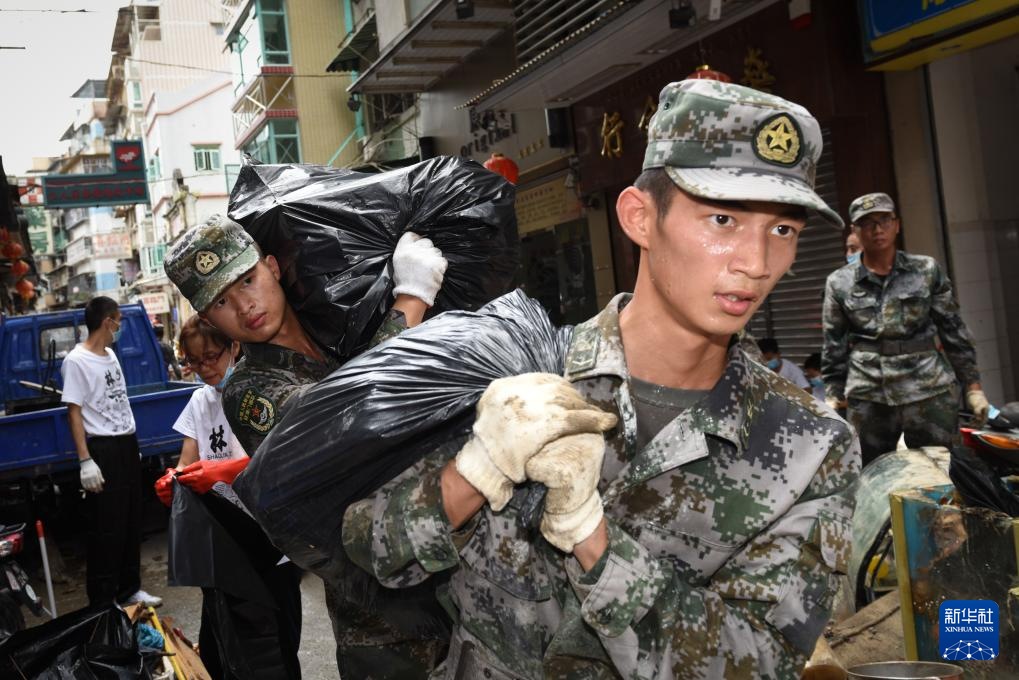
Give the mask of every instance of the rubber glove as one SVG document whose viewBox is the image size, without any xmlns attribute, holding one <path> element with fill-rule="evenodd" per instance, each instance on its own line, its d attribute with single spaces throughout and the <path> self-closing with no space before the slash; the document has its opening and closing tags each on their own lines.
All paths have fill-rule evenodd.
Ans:
<svg viewBox="0 0 1019 680">
<path fill-rule="evenodd" d="M 527 462 L 526 471 L 529 479 L 543 483 L 548 489 L 541 524 L 541 532 L 550 543 L 566 553 L 572 552 L 576 544 L 589 537 L 599 525 L 603 516 L 601 497 L 597 489 L 600 478 L 605 448 L 604 437 L 600 434 L 576 434 L 562 438 L 549 444 Z"/>
<path fill-rule="evenodd" d="M 431 307 L 441 286 L 448 263 L 430 239 L 421 237 L 413 232 L 405 232 L 398 242 L 393 255 L 394 283 L 393 295 L 405 294 L 418 298 Z"/>
<path fill-rule="evenodd" d="M 457 455 L 455 465 L 458 472 L 487 499 L 493 511 L 502 510 L 512 495 L 514 485 L 526 480 L 525 464 L 547 444 L 565 436 L 582 433 L 601 433 L 615 426 L 618 418 L 586 402 L 565 378 L 553 374 L 531 373 L 497 380 L 489 385 L 478 404 L 472 436 Z"/>
<path fill-rule="evenodd" d="M 247 467 L 250 459 L 246 457 L 245 458 L 216 461 L 200 460 L 185 467 L 177 476 L 177 481 L 198 493 L 208 493 L 217 482 L 232 483 L 236 476 Z"/>
<path fill-rule="evenodd" d="M 81 486 L 88 491 L 94 493 L 100 493 L 103 489 L 105 481 L 100 468 L 90 457 L 80 461 L 80 478 Z"/>
<path fill-rule="evenodd" d="M 172 481 L 177 472 L 176 468 L 167 468 L 163 476 L 156 481 L 154 487 L 156 495 L 165 506 L 170 507 L 172 503 Z"/>
<path fill-rule="evenodd" d="M 990 404 L 982 390 L 967 391 L 966 398 L 967 403 L 979 424 L 984 424 L 987 420 L 990 407 Z"/>
</svg>

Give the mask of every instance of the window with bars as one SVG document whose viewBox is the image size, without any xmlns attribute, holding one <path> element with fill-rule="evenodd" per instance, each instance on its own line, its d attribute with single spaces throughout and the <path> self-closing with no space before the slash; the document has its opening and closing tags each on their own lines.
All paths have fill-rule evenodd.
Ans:
<svg viewBox="0 0 1019 680">
<path fill-rule="evenodd" d="M 292 119 L 277 119 L 268 121 L 249 143 L 243 147 L 243 151 L 262 163 L 276 164 L 281 163 L 301 163 L 301 157 L 298 127 L 297 121 Z"/>
<path fill-rule="evenodd" d="M 196 172 L 215 172 L 221 170 L 222 166 L 219 145 L 193 145 L 194 167 Z"/>
<path fill-rule="evenodd" d="M 264 63 L 270 65 L 286 65 L 291 64 L 288 38 L 285 0 L 259 0 L 257 10 L 262 36 L 262 50 Z"/>
</svg>

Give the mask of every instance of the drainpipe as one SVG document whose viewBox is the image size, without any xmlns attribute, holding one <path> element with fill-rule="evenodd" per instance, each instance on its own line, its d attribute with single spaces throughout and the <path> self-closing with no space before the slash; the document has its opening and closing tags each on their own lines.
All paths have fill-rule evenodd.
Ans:
<svg viewBox="0 0 1019 680">
<path fill-rule="evenodd" d="M 355 120 L 355 128 L 342 143 L 330 159 L 327 165 L 331 166 L 341 154 L 345 148 L 355 137 L 359 139 L 365 137 L 364 118 L 363 112 L 360 108 L 354 112 Z M 354 23 L 352 7 L 352 0 L 343 0 L 343 5 L 345 29 L 348 35 L 354 31 Z M 351 71 L 351 78 L 353 82 L 358 76 L 358 71 Z"/>
</svg>

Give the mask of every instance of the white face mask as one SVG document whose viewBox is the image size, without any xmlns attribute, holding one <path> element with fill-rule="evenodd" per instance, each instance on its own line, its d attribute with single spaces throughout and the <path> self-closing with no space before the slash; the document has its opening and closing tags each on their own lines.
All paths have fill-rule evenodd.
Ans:
<svg viewBox="0 0 1019 680">
<path fill-rule="evenodd" d="M 846 256 L 846 260 L 848 264 L 854 264 L 860 261 L 861 257 L 861 253 L 858 252 L 853 254 Z"/>
<path fill-rule="evenodd" d="M 231 376 L 234 371 L 235 365 L 233 357 L 231 357 L 230 363 L 222 378 L 215 386 L 218 391 L 222 392 Z"/>
</svg>

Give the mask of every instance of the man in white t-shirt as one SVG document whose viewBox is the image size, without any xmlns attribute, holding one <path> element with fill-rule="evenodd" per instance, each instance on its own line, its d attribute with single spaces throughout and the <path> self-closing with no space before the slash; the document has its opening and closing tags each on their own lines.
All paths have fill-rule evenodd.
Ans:
<svg viewBox="0 0 1019 680">
<path fill-rule="evenodd" d="M 162 600 L 140 589 L 141 484 L 139 451 L 134 420 L 120 363 L 110 346 L 118 341 L 121 333 L 121 313 L 116 301 L 100 295 L 89 301 L 85 308 L 85 323 L 89 333 L 87 339 L 75 346 L 62 362 L 63 391 L 62 400 L 67 406 L 69 426 L 79 459 L 81 483 L 86 492 L 87 550 L 87 592 L 90 605 L 106 605 L 113 601 L 123 604 L 141 603 L 147 606 L 158 606 Z"/>
<path fill-rule="evenodd" d="M 782 359 L 781 354 L 777 340 L 773 338 L 765 338 L 758 341 L 758 346 L 765 364 L 772 370 L 795 385 L 811 393 L 811 386 L 803 372 L 795 363 Z"/>
</svg>

